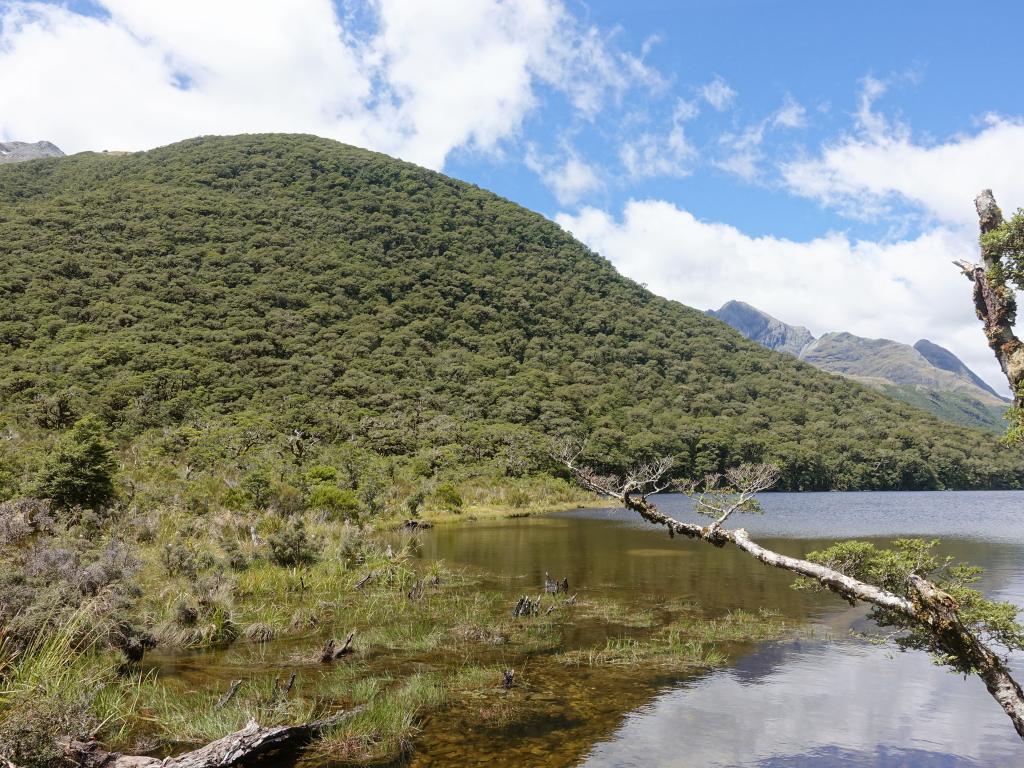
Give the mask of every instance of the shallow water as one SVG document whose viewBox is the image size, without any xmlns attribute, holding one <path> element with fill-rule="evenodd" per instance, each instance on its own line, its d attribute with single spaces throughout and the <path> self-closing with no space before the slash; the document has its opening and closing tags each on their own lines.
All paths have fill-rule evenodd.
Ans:
<svg viewBox="0 0 1024 768">
<path fill-rule="evenodd" d="M 961 678 L 933 665 L 926 655 L 871 645 L 849 636 L 849 629 L 868 629 L 862 613 L 831 596 L 794 591 L 788 574 L 765 567 L 731 548 L 719 550 L 699 542 L 670 538 L 622 510 L 583 510 L 548 517 L 489 522 L 432 530 L 423 537 L 422 556 L 483 569 L 511 593 L 535 592 L 545 572 L 570 579 L 571 591 L 645 602 L 678 598 L 698 603 L 707 615 L 769 607 L 809 622 L 817 629 L 811 639 L 736 649 L 732 665 L 702 675 L 672 680 L 603 669 L 582 670 L 538 686 L 537 704 L 549 706 L 541 716 L 510 730 L 484 728 L 455 711 L 428 720 L 413 766 L 493 765 L 582 766 L 601 768 L 633 766 L 742 766 L 779 767 L 872 766 L 987 767 L 1024 765 L 1024 749 L 1009 723 L 978 680 Z M 770 494 L 763 499 L 765 514 L 738 520 L 763 544 L 797 556 L 838 539 L 854 537 L 883 541 L 902 534 L 941 537 L 944 551 L 987 568 L 982 588 L 988 595 L 1024 604 L 1024 493 L 1008 492 Z M 686 498 L 669 495 L 658 499 L 664 511 L 693 520 Z M 534 668 L 539 679 L 550 673 L 541 658 Z M 1014 670 L 1024 677 L 1024 664 Z"/>
</svg>

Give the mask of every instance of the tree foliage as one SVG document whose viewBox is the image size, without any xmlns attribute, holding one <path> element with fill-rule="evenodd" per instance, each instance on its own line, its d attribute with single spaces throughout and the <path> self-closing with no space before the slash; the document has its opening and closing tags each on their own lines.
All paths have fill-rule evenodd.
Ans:
<svg viewBox="0 0 1024 768">
<path fill-rule="evenodd" d="M 307 136 L 264 135 L 198 139 L 126 157 L 90 154 L 4 166 L 0 176 L 0 417 L 58 432 L 74 414 L 96 413 L 121 442 L 168 429 L 183 437 L 191 468 L 221 460 L 207 437 L 222 431 L 235 444 L 235 458 L 284 434 L 303 435 L 285 447 L 300 466 L 311 445 L 346 445 L 414 464 L 428 477 L 440 466 L 493 462 L 511 477 L 543 470 L 542 436 L 590 434 L 590 461 L 611 472 L 633 460 L 672 455 L 681 474 L 697 477 L 750 461 L 777 464 L 784 489 L 895 489 L 1020 487 L 1022 458 L 1002 455 L 981 432 L 951 426 L 859 386 L 765 350 L 703 313 L 650 294 L 551 222 L 483 190 L 378 154 Z"/>
<path fill-rule="evenodd" d="M 977 582 L 982 572 L 980 568 L 956 562 L 951 558 L 937 555 L 938 540 L 897 539 L 888 550 L 866 541 L 848 541 L 835 544 L 823 550 L 809 553 L 807 559 L 907 598 L 915 597 L 908 585 L 912 575 L 927 579 L 955 599 L 960 620 L 985 643 L 993 643 L 1009 651 L 1024 649 L 1024 627 L 1016 620 L 1020 609 L 1012 603 L 987 599 L 971 585 Z M 951 656 L 936 647 L 936 637 L 929 627 L 900 613 L 873 606 L 871 617 L 879 626 L 897 630 L 894 640 L 902 649 L 915 648 L 930 652 L 941 662 L 964 674 L 975 673 L 962 658 Z M 796 585 L 801 588 L 821 590 L 821 585 L 804 578 Z"/>
<path fill-rule="evenodd" d="M 61 437 L 54 452 L 45 463 L 37 484 L 37 495 L 50 499 L 58 506 L 65 508 L 75 506 L 91 508 L 101 508 L 107 505 L 115 496 L 114 477 L 117 467 L 112 445 L 105 437 L 105 426 L 97 417 L 90 415 L 78 421 L 67 434 Z"/>
</svg>

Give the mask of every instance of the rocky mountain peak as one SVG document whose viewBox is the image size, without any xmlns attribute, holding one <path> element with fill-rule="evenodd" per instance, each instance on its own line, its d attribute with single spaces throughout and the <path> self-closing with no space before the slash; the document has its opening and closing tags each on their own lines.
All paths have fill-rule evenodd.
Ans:
<svg viewBox="0 0 1024 768">
<path fill-rule="evenodd" d="M 65 154 L 53 143 L 46 141 L 40 141 L 32 143 L 13 141 L 11 142 L 0 142 L 0 163 L 13 163 L 48 157 L 61 157 Z"/>
</svg>

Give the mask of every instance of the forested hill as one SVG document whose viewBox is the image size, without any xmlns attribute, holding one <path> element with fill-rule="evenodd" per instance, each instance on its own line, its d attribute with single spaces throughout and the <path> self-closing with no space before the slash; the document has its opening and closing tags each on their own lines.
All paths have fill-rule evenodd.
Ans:
<svg viewBox="0 0 1024 768">
<path fill-rule="evenodd" d="M 788 488 L 905 488 L 1013 486 L 1022 484 L 1022 460 L 990 434 L 959 428 L 749 341 L 725 324 L 641 288 L 548 220 L 483 190 L 382 155 L 308 136 L 261 135 L 196 139 L 144 153 L 119 156 L 85 154 L 0 167 L 0 391 L 5 422 L 62 429 L 78 415 L 95 411 L 123 443 L 146 433 L 212 429 L 303 431 L 322 445 L 348 443 L 435 469 L 439 467 L 501 465 L 510 473 L 542 469 L 544 436 L 590 434 L 590 457 L 610 467 L 663 454 L 676 455 L 680 474 L 702 473 L 742 461 L 777 461 Z"/>
</svg>

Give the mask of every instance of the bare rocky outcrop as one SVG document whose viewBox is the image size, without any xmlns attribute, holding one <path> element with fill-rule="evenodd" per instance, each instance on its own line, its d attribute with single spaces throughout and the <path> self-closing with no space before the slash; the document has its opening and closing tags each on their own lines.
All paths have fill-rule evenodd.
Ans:
<svg viewBox="0 0 1024 768">
<path fill-rule="evenodd" d="M 0 142 L 0 163 L 14 163 L 49 157 L 63 157 L 65 153 L 49 141 L 41 141 L 32 143 L 13 141 L 11 142 Z"/>
</svg>

